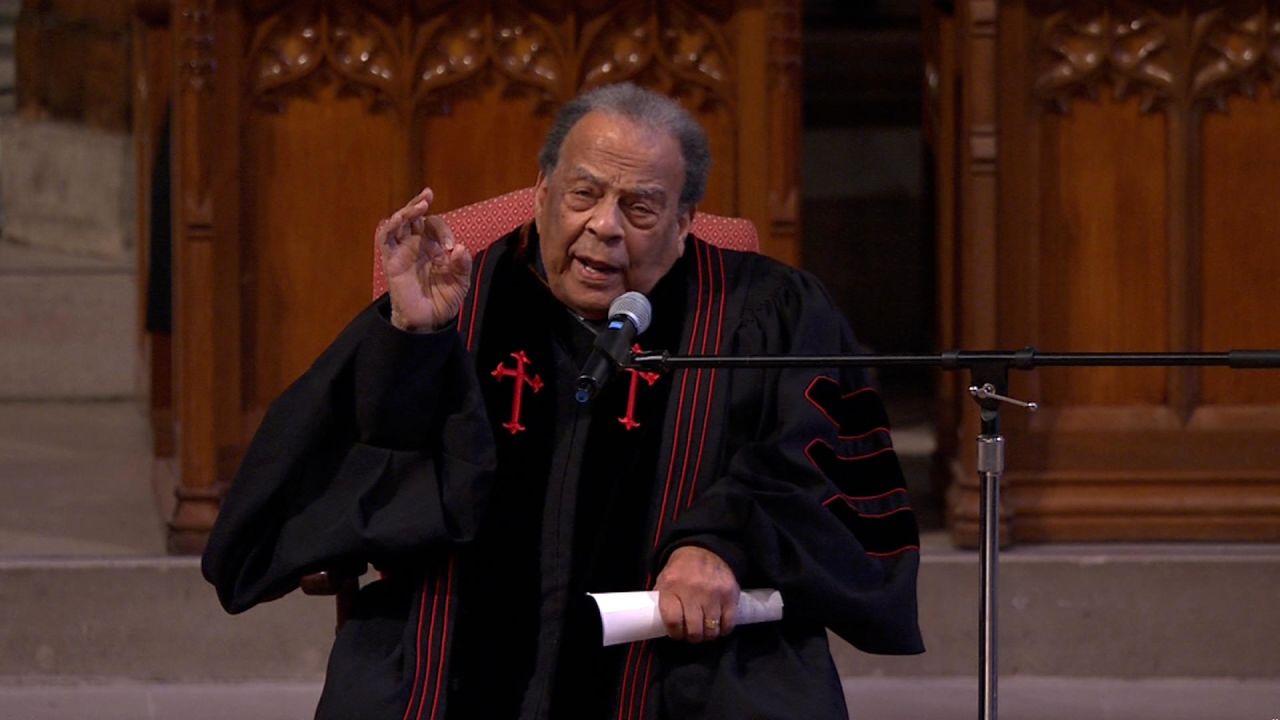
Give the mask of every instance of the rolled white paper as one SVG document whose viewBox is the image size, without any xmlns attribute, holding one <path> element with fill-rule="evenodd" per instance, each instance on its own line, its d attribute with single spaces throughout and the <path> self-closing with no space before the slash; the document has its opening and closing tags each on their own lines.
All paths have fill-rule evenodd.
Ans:
<svg viewBox="0 0 1280 720">
<path fill-rule="evenodd" d="M 588 593 L 596 603 L 601 616 L 603 645 L 607 646 L 661 637 L 667 634 L 659 611 L 659 593 L 655 591 L 635 591 L 637 592 Z M 735 617 L 735 624 L 740 625 L 779 620 L 783 614 L 783 600 L 779 591 L 771 589 L 755 589 L 741 592 Z"/>
</svg>

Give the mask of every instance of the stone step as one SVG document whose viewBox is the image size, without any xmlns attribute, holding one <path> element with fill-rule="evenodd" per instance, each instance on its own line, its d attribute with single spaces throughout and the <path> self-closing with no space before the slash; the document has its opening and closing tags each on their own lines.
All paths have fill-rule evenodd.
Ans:
<svg viewBox="0 0 1280 720">
<path fill-rule="evenodd" d="M 0 677 L 22 685 L 69 679 L 178 683 L 258 681 L 316 681 L 321 678 L 333 632 L 334 612 L 332 601 L 295 594 L 254 609 L 239 617 L 229 616 L 219 607 L 211 587 L 200 576 L 196 558 L 106 558 L 98 559 L 0 559 L 0 629 Z"/>
<path fill-rule="evenodd" d="M 133 683 L 41 685 L 0 685 L 0 716 L 25 720 L 225 720 L 311 720 L 321 690 L 318 682 L 278 683 L 152 684 Z"/>
<path fill-rule="evenodd" d="M 95 720 L 308 720 L 320 693 L 320 683 L 251 683 L 153 684 L 131 683 L 44 685 L 0 685 L 0 715 L 25 720 L 61 720 L 83 718 Z M 1015 677 L 1001 684 L 998 710 L 1003 717 L 1042 720 L 1212 720 L 1222 718 L 1274 718 L 1280 703 L 1280 680 L 1191 679 L 1116 680 L 1093 678 Z M 976 713 L 978 689 L 969 678 L 867 678 L 845 683 L 851 718 L 885 720 L 972 720 Z"/>
<path fill-rule="evenodd" d="M 131 258 L 101 259 L 0 241 L 0 337 L 5 338 L 0 351 L 0 400 L 23 399 L 99 399 L 126 398 L 138 396 L 140 380 L 137 280 Z"/>
<path fill-rule="evenodd" d="M 1000 570 L 1000 677 L 1099 677 L 1125 681 L 1158 678 L 1280 679 L 1280 612 L 1280 548 L 1273 546 L 1174 546 L 1023 547 L 1006 552 Z M 105 558 L 70 560 L 0 560 L 0 677 L 31 684 L 59 678 L 172 683 L 267 681 L 315 681 L 321 677 L 332 634 L 333 602 L 295 594 L 232 618 L 222 613 L 194 558 Z M 843 677 L 854 684 L 868 678 L 976 677 L 977 562 L 973 553 L 925 546 L 921 574 L 921 622 L 929 652 L 912 658 L 864 655 L 839 642 L 832 647 Z"/>
<path fill-rule="evenodd" d="M 151 477 L 150 430 L 145 406 L 138 402 L 10 402 L 0 403 L 0 554 L 12 557 L 86 556 L 159 556 L 165 553 L 165 534 Z"/>
<path fill-rule="evenodd" d="M 1197 677 L 1280 678 L 1280 651 L 1275 642 L 1280 630 L 1280 544 L 1171 544 L 1022 545 L 1001 553 L 998 580 L 999 670 L 1006 675 L 1106 677 L 1116 678 Z M 925 536 L 920 577 L 920 623 L 928 651 L 919 657 L 875 656 L 857 652 L 844 643 L 833 643 L 833 653 L 845 676 L 973 675 L 977 673 L 979 574 L 977 553 L 951 549 L 940 532 Z"/>
</svg>

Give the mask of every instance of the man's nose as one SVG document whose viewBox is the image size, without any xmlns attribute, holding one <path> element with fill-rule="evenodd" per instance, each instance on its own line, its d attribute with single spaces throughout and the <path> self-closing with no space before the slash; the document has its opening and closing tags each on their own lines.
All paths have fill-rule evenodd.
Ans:
<svg viewBox="0 0 1280 720">
<path fill-rule="evenodd" d="M 623 223 L 622 210 L 617 200 L 609 197 L 604 197 L 596 204 L 588 221 L 586 229 L 603 241 L 612 241 L 623 237 Z"/>
</svg>

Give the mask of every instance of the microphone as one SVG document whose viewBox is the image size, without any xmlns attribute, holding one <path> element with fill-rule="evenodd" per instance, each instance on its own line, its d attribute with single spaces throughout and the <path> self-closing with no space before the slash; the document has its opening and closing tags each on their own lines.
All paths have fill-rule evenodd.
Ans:
<svg viewBox="0 0 1280 720">
<path fill-rule="evenodd" d="M 619 364 L 626 360 L 633 338 L 648 329 L 652 316 L 651 305 L 644 295 L 635 291 L 629 291 L 616 298 L 609 307 L 607 325 L 596 337 L 592 351 L 577 380 L 575 398 L 580 403 L 587 403 L 608 380 Z"/>
</svg>

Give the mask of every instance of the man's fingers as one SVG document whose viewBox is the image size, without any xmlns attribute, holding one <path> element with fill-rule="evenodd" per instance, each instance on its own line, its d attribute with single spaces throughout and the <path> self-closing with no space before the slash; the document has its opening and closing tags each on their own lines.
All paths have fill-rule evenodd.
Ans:
<svg viewBox="0 0 1280 720">
<path fill-rule="evenodd" d="M 696 643 L 715 640 L 729 634 L 735 627 L 736 604 L 717 606 L 713 605 L 703 606 L 693 602 L 683 602 L 681 597 L 671 592 L 659 592 L 659 611 L 668 634 L 673 639 Z"/>
<path fill-rule="evenodd" d="M 679 599 L 683 612 L 683 638 L 692 643 L 716 639 L 728 633 L 734 627 L 739 588 L 731 568 L 715 553 L 697 546 L 685 546 L 673 550 L 655 584 L 662 597 L 669 595 Z M 664 612 L 664 621 L 670 621 Z M 669 631 L 672 637 L 678 636 Z"/>
<path fill-rule="evenodd" d="M 430 216 L 416 221 L 416 232 L 422 236 L 426 253 L 431 261 L 438 264 L 446 263 L 456 244 L 452 231 L 444 221 L 437 216 Z"/>
<path fill-rule="evenodd" d="M 703 634 L 703 638 L 708 641 L 717 639 L 724 634 L 722 610 L 718 607 L 710 606 L 703 609 L 703 618 L 702 622 Z"/>
<path fill-rule="evenodd" d="M 425 219 L 435 195 L 430 187 L 425 187 L 403 207 L 377 224 L 375 231 L 375 238 L 379 246 L 394 248 L 403 242 L 409 234 L 424 235 Z"/>
<path fill-rule="evenodd" d="M 423 218 L 424 232 L 432 236 L 447 250 L 452 250 L 456 244 L 456 240 L 452 230 L 446 222 L 439 216 L 432 215 Z"/>
<path fill-rule="evenodd" d="M 694 644 L 702 642 L 707 633 L 707 629 L 704 624 L 704 614 L 701 606 L 691 602 L 684 606 L 684 615 L 685 639 Z"/>
<path fill-rule="evenodd" d="M 677 640 L 685 640 L 685 627 L 684 608 L 678 597 L 668 592 L 659 592 L 659 609 L 662 620 L 669 636 Z"/>
<path fill-rule="evenodd" d="M 731 603 L 722 608 L 720 618 L 720 636 L 728 635 L 736 626 L 736 607 L 737 599 L 736 596 L 731 599 Z"/>
<path fill-rule="evenodd" d="M 385 222 L 398 233 L 403 234 L 411 229 L 410 225 L 413 221 L 424 217 L 428 214 L 430 207 L 430 202 L 425 200 L 416 200 L 393 213 Z"/>
<path fill-rule="evenodd" d="M 447 252 L 436 239 L 424 236 L 418 236 L 422 244 L 423 250 L 432 264 L 439 264 L 447 260 Z"/>
<path fill-rule="evenodd" d="M 472 257 L 469 251 L 463 246 L 456 246 L 449 251 L 450 257 L 451 269 L 455 276 L 461 278 L 469 278 L 472 266 Z"/>
</svg>

